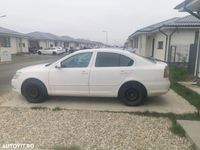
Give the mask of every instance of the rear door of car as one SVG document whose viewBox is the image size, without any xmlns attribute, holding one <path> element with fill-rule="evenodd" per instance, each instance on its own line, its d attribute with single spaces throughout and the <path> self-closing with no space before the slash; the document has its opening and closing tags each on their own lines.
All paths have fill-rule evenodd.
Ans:
<svg viewBox="0 0 200 150">
<path fill-rule="evenodd" d="M 96 59 L 91 69 L 90 76 L 90 83 L 89 81 L 90 89 L 90 95 L 93 96 L 116 96 L 116 88 L 123 82 L 126 77 L 130 75 L 134 61 L 130 58 L 122 54 L 113 52 L 97 52 L 96 55 Z"/>
</svg>

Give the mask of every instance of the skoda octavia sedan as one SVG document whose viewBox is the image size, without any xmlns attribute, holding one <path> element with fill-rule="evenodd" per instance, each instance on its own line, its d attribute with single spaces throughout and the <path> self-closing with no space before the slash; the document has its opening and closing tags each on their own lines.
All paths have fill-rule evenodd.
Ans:
<svg viewBox="0 0 200 150">
<path fill-rule="evenodd" d="M 128 106 L 135 106 L 141 104 L 147 96 L 159 95 L 168 92 L 170 84 L 168 77 L 169 77 L 169 71 L 166 63 L 160 61 L 150 60 L 124 50 L 108 49 L 91 49 L 89 50 L 84 50 L 78 51 L 66 56 L 59 60 L 51 64 L 42 64 L 24 68 L 17 71 L 12 80 L 12 84 L 13 90 L 22 94 L 29 102 L 36 103 L 44 101 L 49 95 L 72 96 L 101 97 L 117 97 Z"/>
</svg>

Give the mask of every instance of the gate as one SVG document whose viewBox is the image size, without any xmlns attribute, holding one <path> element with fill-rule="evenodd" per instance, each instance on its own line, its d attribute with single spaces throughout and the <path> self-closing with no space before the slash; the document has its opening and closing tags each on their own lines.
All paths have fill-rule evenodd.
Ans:
<svg viewBox="0 0 200 150">
<path fill-rule="evenodd" d="M 194 74 L 195 70 L 196 59 L 197 55 L 197 44 L 191 44 L 190 47 L 189 55 L 188 70 L 190 73 Z"/>
</svg>

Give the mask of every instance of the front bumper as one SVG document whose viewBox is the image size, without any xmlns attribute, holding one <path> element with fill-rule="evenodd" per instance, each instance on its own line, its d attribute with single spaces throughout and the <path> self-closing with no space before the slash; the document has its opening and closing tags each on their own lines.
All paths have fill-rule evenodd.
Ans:
<svg viewBox="0 0 200 150">
<path fill-rule="evenodd" d="M 14 79 L 11 80 L 12 90 L 14 91 L 21 94 L 21 85 L 19 81 L 20 80 Z"/>
</svg>

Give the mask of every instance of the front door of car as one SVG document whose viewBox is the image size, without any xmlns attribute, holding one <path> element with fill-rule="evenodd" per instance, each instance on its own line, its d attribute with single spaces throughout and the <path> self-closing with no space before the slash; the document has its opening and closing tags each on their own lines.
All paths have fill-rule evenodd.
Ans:
<svg viewBox="0 0 200 150">
<path fill-rule="evenodd" d="M 119 86 L 125 79 L 128 75 L 129 76 L 132 70 L 133 60 L 128 57 L 117 53 L 105 52 L 98 52 L 96 57 L 96 61 L 94 65 L 91 70 L 90 77 L 90 95 L 93 96 L 115 96 L 116 94 L 116 90 Z"/>
<path fill-rule="evenodd" d="M 60 95 L 79 96 L 88 96 L 89 94 L 89 82 L 90 68 L 90 64 L 93 53 L 91 52 L 85 52 L 77 54 L 76 54 L 68 58 L 67 58 L 60 63 L 60 67 L 53 67 L 50 71 L 49 76 L 49 80 L 50 90 L 52 94 L 56 95 Z"/>
</svg>

